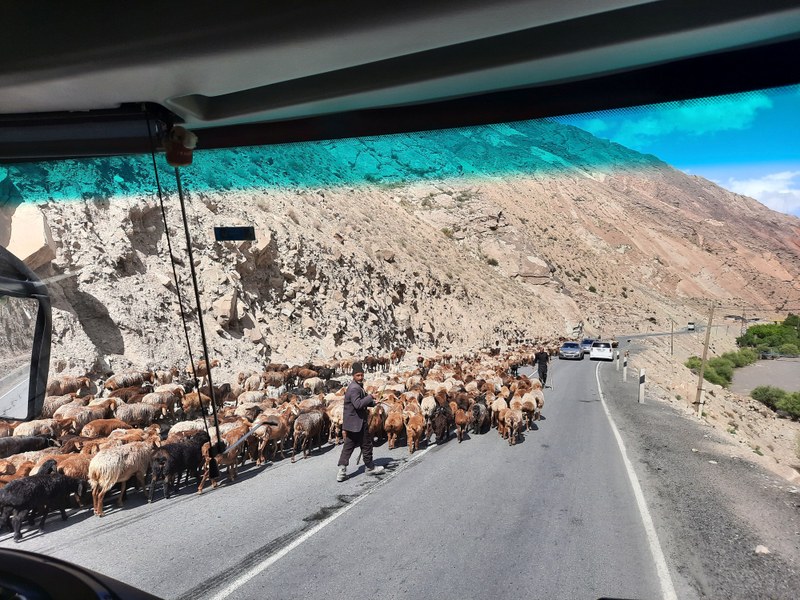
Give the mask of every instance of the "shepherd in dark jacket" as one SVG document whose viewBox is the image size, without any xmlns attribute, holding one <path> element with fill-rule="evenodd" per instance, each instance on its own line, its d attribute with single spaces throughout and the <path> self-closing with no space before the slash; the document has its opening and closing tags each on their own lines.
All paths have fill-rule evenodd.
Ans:
<svg viewBox="0 0 800 600">
<path fill-rule="evenodd" d="M 550 358 L 548 353 L 540 346 L 538 352 L 534 356 L 533 364 L 538 366 L 538 377 L 544 387 L 547 379 L 549 360 Z"/>
<path fill-rule="evenodd" d="M 375 400 L 372 395 L 367 394 L 363 387 L 364 371 L 361 363 L 354 363 L 352 368 L 353 372 L 353 379 L 346 390 L 343 411 L 343 429 L 345 433 L 345 439 L 338 465 L 337 481 L 341 482 L 347 480 L 347 468 L 351 456 L 356 447 L 360 447 L 363 456 L 366 472 L 370 474 L 376 474 L 383 471 L 383 467 L 375 466 L 373 460 L 373 440 L 368 431 L 368 413 L 367 408 L 375 405 Z"/>
</svg>

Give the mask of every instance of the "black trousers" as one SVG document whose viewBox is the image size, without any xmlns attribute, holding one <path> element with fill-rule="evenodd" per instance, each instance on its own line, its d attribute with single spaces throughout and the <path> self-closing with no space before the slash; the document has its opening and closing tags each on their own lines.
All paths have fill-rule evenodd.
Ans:
<svg viewBox="0 0 800 600">
<path fill-rule="evenodd" d="M 355 449 L 360 447 L 362 454 L 364 463 L 367 468 L 371 468 L 374 466 L 373 461 L 373 440 L 371 435 L 369 434 L 366 419 L 360 432 L 353 432 L 347 431 L 339 461 L 337 466 L 348 466 L 351 456 Z"/>
<path fill-rule="evenodd" d="M 538 370 L 538 377 L 542 383 L 543 387 L 546 383 L 547 377 L 547 367 L 542 368 L 541 365 Z"/>
</svg>

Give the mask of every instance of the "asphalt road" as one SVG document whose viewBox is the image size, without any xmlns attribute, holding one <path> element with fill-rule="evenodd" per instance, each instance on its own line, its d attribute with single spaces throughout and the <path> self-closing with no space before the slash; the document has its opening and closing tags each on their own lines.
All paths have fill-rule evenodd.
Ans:
<svg viewBox="0 0 800 600">
<path fill-rule="evenodd" d="M 0 537 L 0 545 L 48 554 L 84 565 L 165 598 L 474 598 L 701 598 L 795 598 L 799 587 L 797 496 L 746 463 L 726 457 L 709 430 L 656 402 L 636 403 L 635 376 L 624 386 L 612 363 L 554 361 L 542 421 L 512 448 L 493 431 L 458 442 L 454 439 L 410 456 L 404 446 L 389 452 L 385 444 L 376 449 L 377 462 L 388 470 L 376 479 L 350 464 L 355 475 L 342 484 L 334 481 L 339 449 L 328 446 L 293 465 L 287 459 L 262 469 L 247 468 L 236 482 L 197 495 L 185 487 L 176 497 L 145 504 L 141 493 L 132 493 L 122 510 L 110 505 L 104 519 L 77 509 L 65 524 L 53 515 L 44 534 L 28 533 L 16 547 L 7 532 Z M 772 554 L 754 554 L 757 544 L 765 544 Z M 614 428 L 625 443 L 627 462 L 623 457 Z M 636 472 L 632 481 L 626 463 Z"/>
<path fill-rule="evenodd" d="M 428 597 L 444 598 L 485 597 L 596 598 L 600 597 L 653 598 L 662 595 L 653 556 L 619 451 L 597 391 L 594 363 L 587 361 L 555 364 L 541 422 L 512 448 L 493 431 L 457 443 L 456 439 L 410 456 L 404 446 L 389 452 L 384 445 L 377 449 L 377 462 L 389 468 L 379 479 L 364 475 L 362 465 L 345 484 L 334 481 L 339 449 L 329 447 L 296 465 L 284 460 L 264 469 L 248 468 L 235 483 L 196 495 L 186 488 L 176 497 L 144 505 L 141 494 L 131 494 L 123 510 L 111 508 L 102 520 L 82 510 L 65 523 L 52 516 L 45 535 L 30 533 L 19 547 L 76 562 L 166 598 L 214 598 L 312 597 L 318 593 L 330 598 L 370 597 L 393 598 Z M 14 545 L 4 533 L 1 545 Z"/>
</svg>

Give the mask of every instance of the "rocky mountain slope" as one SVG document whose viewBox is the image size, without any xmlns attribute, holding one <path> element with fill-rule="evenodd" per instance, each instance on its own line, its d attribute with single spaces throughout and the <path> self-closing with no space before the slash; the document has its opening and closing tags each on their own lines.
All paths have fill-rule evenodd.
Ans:
<svg viewBox="0 0 800 600">
<path fill-rule="evenodd" d="M 732 305 L 797 306 L 800 299 L 800 221 L 674 169 L 658 160 L 567 126 L 541 121 L 411 135 L 196 153 L 194 164 L 181 170 L 205 321 L 213 352 L 229 371 L 260 367 L 266 360 L 298 360 L 385 351 L 395 345 L 456 352 L 506 339 L 568 335 L 582 321 L 587 333 L 608 335 L 700 319 L 710 299 Z M 51 237 L 41 236 L 55 257 L 36 267 L 54 295 L 54 371 L 185 364 L 187 356 L 156 183 L 150 157 L 124 157 L 9 167 L 0 189 L 4 228 L 13 231 L 15 218 L 35 202 Z M 192 343 L 199 348 L 193 298 L 173 172 L 159 159 L 159 174 Z M 254 225 L 257 241 L 215 243 L 211 228 L 221 225 Z"/>
</svg>

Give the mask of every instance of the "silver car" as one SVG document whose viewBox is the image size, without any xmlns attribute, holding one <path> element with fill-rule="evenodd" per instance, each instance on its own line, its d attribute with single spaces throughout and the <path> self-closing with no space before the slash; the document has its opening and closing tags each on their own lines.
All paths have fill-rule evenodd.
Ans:
<svg viewBox="0 0 800 600">
<path fill-rule="evenodd" d="M 560 348 L 558 353 L 559 359 L 572 359 L 583 360 L 583 351 L 580 344 L 577 342 L 564 342 Z"/>
</svg>

